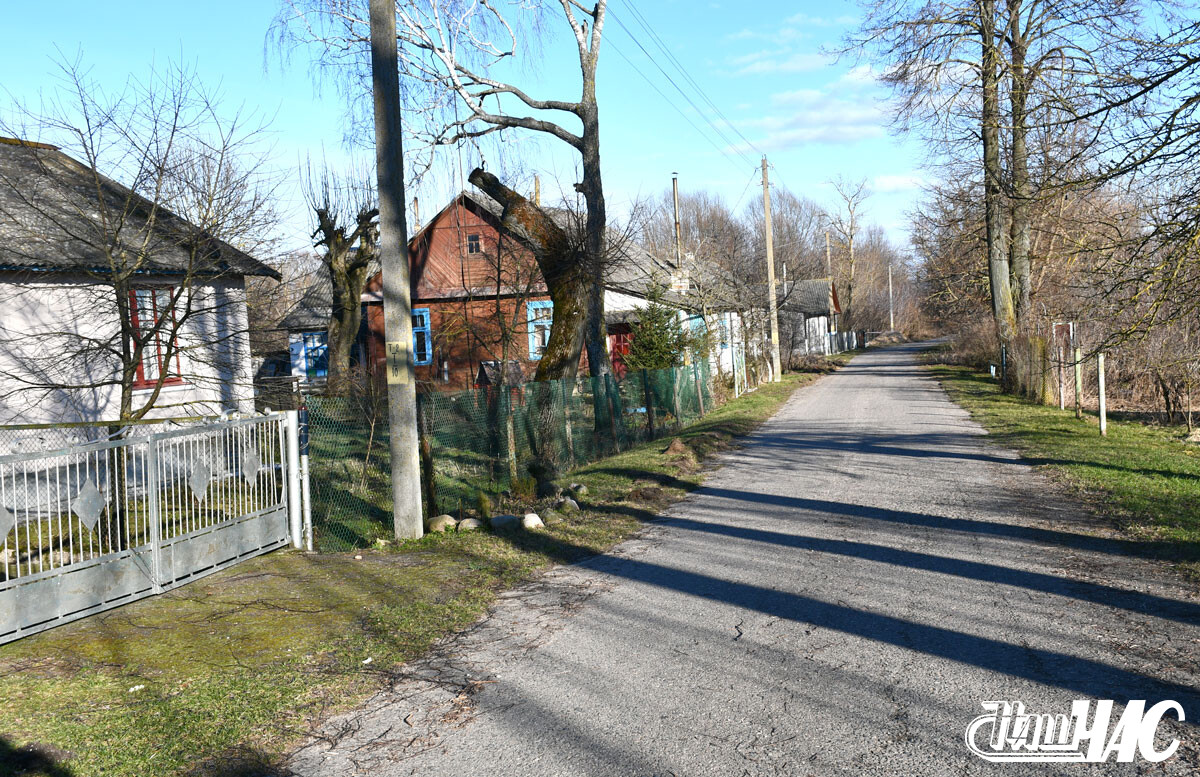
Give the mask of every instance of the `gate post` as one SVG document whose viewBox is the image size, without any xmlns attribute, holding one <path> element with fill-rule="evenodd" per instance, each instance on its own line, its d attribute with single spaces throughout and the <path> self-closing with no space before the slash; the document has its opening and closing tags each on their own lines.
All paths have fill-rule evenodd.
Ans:
<svg viewBox="0 0 1200 777">
<path fill-rule="evenodd" d="M 298 412 L 293 410 L 285 411 L 285 433 L 287 465 L 288 510 L 290 534 L 293 547 L 300 550 L 303 546 L 301 515 L 301 490 Z"/>
<path fill-rule="evenodd" d="M 309 415 L 305 400 L 302 396 L 300 405 L 298 421 L 302 509 L 303 523 L 303 533 L 305 540 L 305 549 L 309 552 L 314 551 L 314 544 L 311 509 L 311 500 L 309 458 L 310 438 Z"/>
<path fill-rule="evenodd" d="M 148 484 L 148 520 L 149 540 L 151 547 L 152 573 L 152 584 L 154 593 L 163 593 L 161 554 L 161 520 L 159 458 L 159 439 L 153 435 L 148 442 L 146 454 L 146 464 Z"/>
</svg>

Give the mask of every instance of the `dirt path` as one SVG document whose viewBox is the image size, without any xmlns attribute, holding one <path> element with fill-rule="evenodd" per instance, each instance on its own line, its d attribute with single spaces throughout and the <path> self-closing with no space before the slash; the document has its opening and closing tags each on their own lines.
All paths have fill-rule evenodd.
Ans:
<svg viewBox="0 0 1200 777">
<path fill-rule="evenodd" d="M 1082 533 L 1089 518 L 1010 452 L 997 448 L 916 363 L 913 347 L 868 353 L 798 394 L 744 448 L 729 456 L 701 490 L 666 513 L 644 536 L 586 564 L 563 568 L 506 597 L 479 626 L 445 643 L 389 692 L 330 724 L 323 737 L 296 754 L 291 767 L 301 775 L 856 775 L 1194 774 L 1200 762 L 1200 599 L 1158 564 L 1126 555 L 1123 543 Z M 1161 764 L 994 764 L 967 751 L 962 734 L 986 700 L 1022 700 L 1031 712 L 1068 713 L 1073 699 L 1176 699 L 1187 710 L 1188 724 L 1160 727 L 1160 746 L 1175 735 L 1183 741 L 1178 755 Z"/>
</svg>

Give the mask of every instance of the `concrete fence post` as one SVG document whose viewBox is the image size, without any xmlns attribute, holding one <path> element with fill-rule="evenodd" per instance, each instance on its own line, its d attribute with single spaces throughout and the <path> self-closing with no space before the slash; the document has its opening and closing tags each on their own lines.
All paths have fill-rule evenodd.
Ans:
<svg viewBox="0 0 1200 777">
<path fill-rule="evenodd" d="M 1077 419 L 1082 419 L 1082 366 L 1081 349 L 1075 345 L 1073 364 L 1074 371 L 1075 405 L 1075 413 Z"/>
<path fill-rule="evenodd" d="M 303 546 L 302 527 L 302 497 L 300 463 L 299 429 L 298 410 L 285 411 L 285 438 L 287 461 L 288 512 L 289 517 L 290 537 L 293 547 L 300 550 Z"/>
<path fill-rule="evenodd" d="M 152 583 L 155 594 L 163 592 L 163 581 L 161 557 L 162 552 L 161 532 L 162 528 L 162 514 L 160 500 L 160 463 L 158 438 L 155 436 L 150 439 L 147 445 L 145 461 L 147 480 L 147 504 L 149 540 L 151 547 Z"/>
<path fill-rule="evenodd" d="M 1105 375 L 1105 355 L 1102 351 L 1097 358 L 1098 382 L 1099 415 L 1100 433 L 1102 436 L 1106 436 L 1107 432 L 1106 403 Z"/>
<path fill-rule="evenodd" d="M 1065 410 L 1065 378 L 1064 373 L 1065 351 L 1062 345 L 1059 345 L 1057 355 L 1058 366 L 1057 373 L 1057 377 L 1059 393 L 1059 410 Z"/>
<path fill-rule="evenodd" d="M 311 504 L 310 470 L 309 465 L 310 438 L 309 417 L 307 407 L 302 398 L 300 405 L 298 423 L 298 432 L 300 463 L 301 492 L 303 531 L 305 549 L 311 553 L 314 549 L 314 542 L 312 521 Z"/>
</svg>

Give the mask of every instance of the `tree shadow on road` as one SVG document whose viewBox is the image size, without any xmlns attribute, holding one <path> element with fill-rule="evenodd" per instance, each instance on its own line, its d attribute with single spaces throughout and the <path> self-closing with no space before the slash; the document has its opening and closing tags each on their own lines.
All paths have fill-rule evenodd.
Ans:
<svg viewBox="0 0 1200 777">
<path fill-rule="evenodd" d="M 702 486 L 694 492 L 733 500 L 796 510 L 950 531 L 978 534 L 1113 555 L 1157 559 L 1200 558 L 1200 548 L 1194 543 L 1117 539 L 1052 529 L 975 519 L 950 517 L 828 500 L 786 496 L 708 486 Z M 627 469 L 615 470 L 598 469 L 601 473 L 613 472 L 657 482 L 664 486 L 693 488 L 689 484 L 667 475 L 651 472 L 631 472 Z M 638 513 L 635 517 L 648 521 L 655 516 Z"/>
<path fill-rule="evenodd" d="M 1015 644 L 821 600 L 800 594 L 724 579 L 706 574 L 624 556 L 597 556 L 586 565 L 606 575 L 709 599 L 782 619 L 803 623 L 911 650 L 935 657 L 1080 693 L 1089 698 L 1113 699 L 1121 703 L 1134 699 L 1174 699 L 1190 710 L 1200 703 L 1200 692 L 1195 688 L 1161 680 L 1099 661 L 1058 651 Z M 579 558 L 579 546 L 554 538 L 515 531 L 507 537 L 517 547 L 535 541 L 540 549 L 553 548 L 553 554 L 567 562 Z"/>
</svg>

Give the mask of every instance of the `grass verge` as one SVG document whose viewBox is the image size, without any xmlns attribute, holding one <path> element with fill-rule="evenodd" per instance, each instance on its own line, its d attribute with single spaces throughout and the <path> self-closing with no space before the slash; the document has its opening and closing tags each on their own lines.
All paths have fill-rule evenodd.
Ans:
<svg viewBox="0 0 1200 777">
<path fill-rule="evenodd" d="M 727 447 L 773 414 L 796 388 L 817 378 L 816 371 L 786 376 L 716 410 L 678 435 L 683 448 L 667 439 L 642 445 L 570 473 L 570 479 L 589 488 L 578 513 L 551 517 L 547 530 L 506 535 L 480 531 L 435 535 L 373 551 L 320 556 L 278 551 L 166 594 L 0 647 L 0 704 L 6 713 L 0 727 L 0 773 L 47 777 L 199 775 L 228 777 L 271 774 L 280 755 L 322 718 L 353 705 L 387 683 L 395 667 L 423 653 L 437 638 L 469 625 L 484 612 L 497 593 L 531 578 L 544 568 L 604 551 L 639 530 L 642 522 L 702 483 L 702 459 Z M 844 364 L 849 354 L 830 361 Z"/>
<path fill-rule="evenodd" d="M 1182 429 L 1110 420 L 1107 437 L 1100 438 L 1096 418 L 1087 414 L 1082 422 L 1076 419 L 1073 411 L 1038 405 L 1000 391 L 999 385 L 989 376 L 966 367 L 930 365 L 952 399 L 965 408 L 1000 443 L 1018 451 L 1031 463 L 1043 467 L 1056 479 L 1073 487 L 1078 493 L 1102 505 L 1131 544 L 1133 553 L 1177 562 L 1188 576 L 1200 580 L 1200 446 L 1183 442 Z"/>
</svg>

